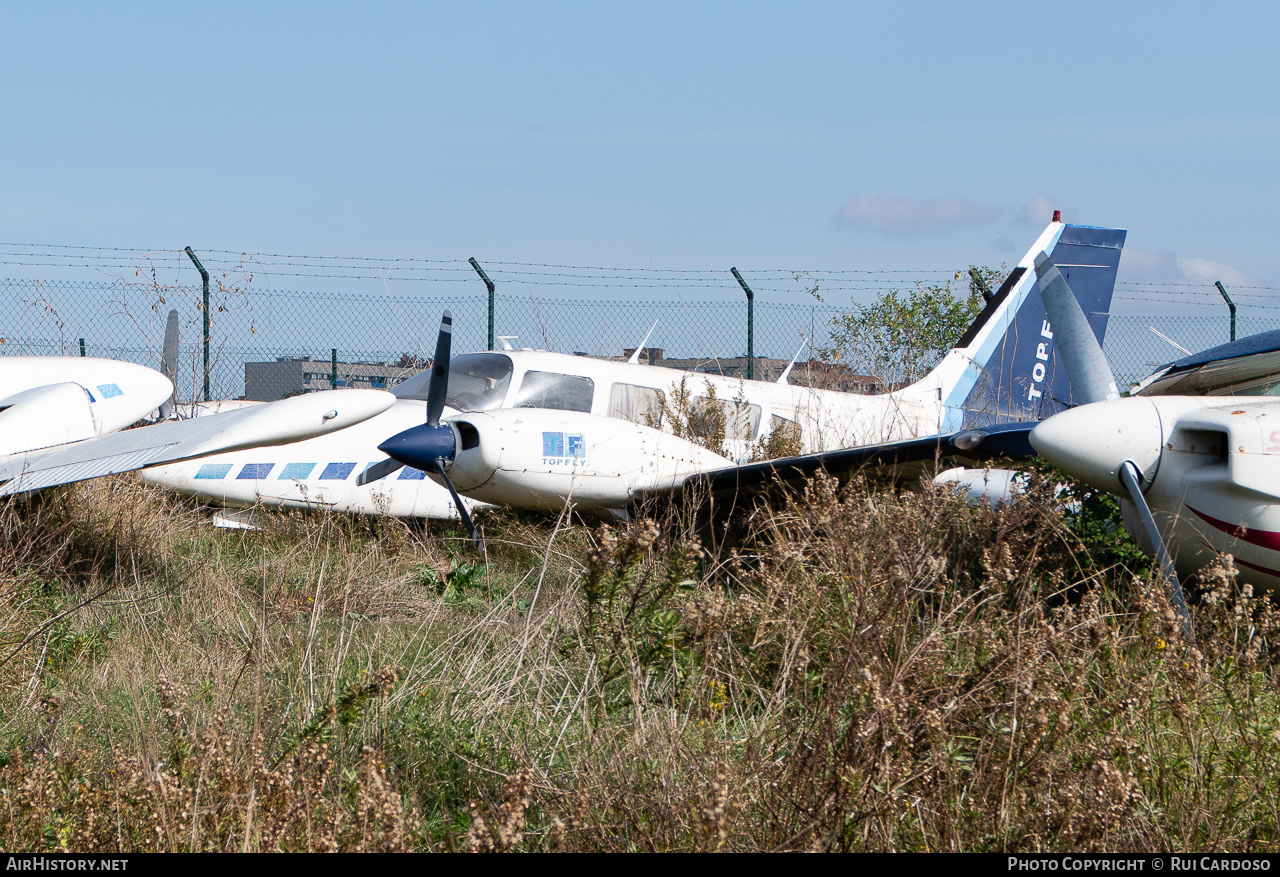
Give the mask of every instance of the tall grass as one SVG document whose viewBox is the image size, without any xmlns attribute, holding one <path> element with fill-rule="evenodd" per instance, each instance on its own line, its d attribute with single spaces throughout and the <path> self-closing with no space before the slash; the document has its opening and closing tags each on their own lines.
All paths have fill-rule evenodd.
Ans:
<svg viewBox="0 0 1280 877">
<path fill-rule="evenodd" d="M 1109 558 L 1129 556 L 1073 522 L 1045 488 L 1002 510 L 969 507 L 947 491 L 896 492 L 819 481 L 787 508 L 757 517 L 730 550 L 709 549 L 677 514 L 613 528 L 507 515 L 488 520 L 486 557 L 452 528 L 418 528 L 395 520 L 264 512 L 259 532 L 213 531 L 190 503 L 123 477 L 46 494 L 0 510 L 1 664 L 0 845 L 11 850 L 1161 850 L 1276 850 L 1280 720 L 1277 716 L 1276 609 L 1235 588 L 1229 561 L 1205 577 L 1196 606 L 1196 642 L 1185 642 L 1159 584 Z"/>
</svg>

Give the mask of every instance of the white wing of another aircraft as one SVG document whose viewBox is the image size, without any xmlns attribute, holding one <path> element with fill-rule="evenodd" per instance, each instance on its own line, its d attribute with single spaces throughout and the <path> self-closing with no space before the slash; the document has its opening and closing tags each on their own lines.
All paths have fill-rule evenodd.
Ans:
<svg viewBox="0 0 1280 877">
<path fill-rule="evenodd" d="M 0 357 L 0 464 L 0 496 L 226 451 L 294 441 L 339 430 L 384 412 L 395 400 L 389 393 L 372 390 L 341 390 L 309 396 L 188 421 L 155 425 L 121 433 L 117 432 L 158 411 L 162 420 L 174 412 L 174 378 L 177 372 L 178 312 L 169 311 L 162 358 L 165 375 L 133 363 L 86 357 Z"/>
<path fill-rule="evenodd" d="M 113 360 L 85 357 L 7 356 L 0 359 L 0 455 L 36 450 L 103 435 L 129 426 L 158 409 L 173 394 L 172 382 L 162 374 L 144 366 Z"/>
<path fill-rule="evenodd" d="M 151 466 L 225 452 L 292 442 L 350 427 L 386 411 L 396 400 L 386 391 L 344 389 L 315 393 L 271 403 L 175 422 L 169 422 L 89 439 L 49 449 L 10 455 L 0 461 L 0 495 L 13 494 Z"/>
</svg>

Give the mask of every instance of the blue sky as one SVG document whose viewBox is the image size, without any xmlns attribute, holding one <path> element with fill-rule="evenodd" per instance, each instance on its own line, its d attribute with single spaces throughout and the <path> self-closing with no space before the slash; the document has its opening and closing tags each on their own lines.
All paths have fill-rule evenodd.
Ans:
<svg viewBox="0 0 1280 877">
<path fill-rule="evenodd" d="M 1057 206 L 1069 221 L 1129 228 L 1121 281 L 1280 287 L 1275 161 L 1280 135 L 1274 52 L 1280 14 L 1272 5 L 1134 4 L 917 3 L 649 4 L 8 4 L 0 10 L 6 50 L 0 55 L 0 241 L 73 245 L 458 259 L 676 268 L 944 269 L 1016 260 Z"/>
</svg>

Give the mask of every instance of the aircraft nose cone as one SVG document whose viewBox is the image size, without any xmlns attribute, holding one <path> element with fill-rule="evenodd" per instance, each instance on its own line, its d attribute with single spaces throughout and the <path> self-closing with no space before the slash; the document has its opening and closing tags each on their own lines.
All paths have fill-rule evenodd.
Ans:
<svg viewBox="0 0 1280 877">
<path fill-rule="evenodd" d="M 1030 442 L 1039 455 L 1070 477 L 1093 487 L 1122 495 L 1127 494 L 1117 476 L 1118 468 L 1127 461 L 1135 463 L 1142 474 L 1144 485 L 1153 479 L 1159 463 L 1163 439 L 1163 431 L 1157 407 L 1147 398 L 1133 397 L 1085 405 L 1056 415 L 1036 426 L 1030 435 Z"/>
<path fill-rule="evenodd" d="M 135 365 L 130 371 L 128 379 L 149 402 L 154 400 L 154 407 L 158 407 L 173 395 L 174 388 L 172 382 L 164 375 L 150 368 Z"/>
<path fill-rule="evenodd" d="M 424 424 L 396 434 L 379 445 L 380 450 L 396 461 L 423 471 L 434 471 L 436 461 L 454 459 L 456 443 L 452 428 L 445 422 L 434 427 Z"/>
</svg>

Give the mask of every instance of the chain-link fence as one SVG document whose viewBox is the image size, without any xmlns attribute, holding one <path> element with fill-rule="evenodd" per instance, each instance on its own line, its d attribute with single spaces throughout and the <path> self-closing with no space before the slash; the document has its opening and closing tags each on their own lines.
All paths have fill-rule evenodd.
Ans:
<svg viewBox="0 0 1280 877">
<path fill-rule="evenodd" d="M 453 310 L 455 352 L 479 350 L 487 347 L 488 299 L 484 292 L 435 297 L 266 291 L 219 286 L 210 291 L 210 390 L 214 399 L 244 395 L 247 364 L 285 358 L 317 361 L 311 371 L 330 375 L 334 359 L 340 385 L 359 371 L 354 364 L 419 365 L 432 354 L 441 311 Z M 65 280 L 0 280 L 0 354 L 87 354 L 158 366 L 168 310 L 176 309 L 180 316 L 179 399 L 197 399 L 203 386 L 202 287 L 116 280 L 108 282 Z M 616 357 L 640 344 L 652 327 L 646 347 L 662 349 L 664 359 L 727 359 L 747 354 L 747 303 L 741 295 L 699 289 L 698 300 L 597 300 L 496 294 L 494 298 L 495 335 L 512 337 L 512 346 Z M 1230 340 L 1226 317 L 1114 316 L 1110 318 L 1105 349 L 1122 384 L 1131 383 L 1165 362 Z M 817 349 L 829 343 L 830 323 L 842 310 L 809 296 L 790 303 L 762 301 L 758 295 L 754 308 L 754 355 L 787 361 L 808 341 Z M 1280 327 L 1280 320 L 1240 318 L 1238 336 Z"/>
<path fill-rule="evenodd" d="M 1231 341 L 1229 319 L 1225 313 L 1218 316 L 1112 315 L 1109 320 L 1104 349 L 1115 373 L 1119 384 L 1123 388 L 1148 375 L 1160 366 L 1197 352 Z M 1237 337 L 1242 338 L 1253 334 L 1280 329 L 1280 313 L 1274 318 L 1240 317 L 1237 322 Z"/>
</svg>

